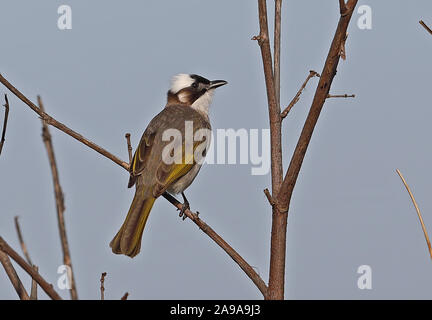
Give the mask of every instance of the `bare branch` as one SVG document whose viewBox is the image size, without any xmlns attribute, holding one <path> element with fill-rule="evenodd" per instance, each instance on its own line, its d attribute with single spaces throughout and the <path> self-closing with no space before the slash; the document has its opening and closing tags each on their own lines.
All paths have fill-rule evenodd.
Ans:
<svg viewBox="0 0 432 320">
<path fill-rule="evenodd" d="M 290 111 L 299 100 L 301 95 L 305 88 L 309 80 L 314 77 L 320 77 L 319 73 L 313 70 L 308 71 L 310 72 L 306 79 L 298 91 L 295 96 L 289 104 L 284 110 L 281 114 L 281 119 L 283 119 L 287 116 Z"/>
<path fill-rule="evenodd" d="M 31 292 L 30 296 L 30 300 L 37 300 L 37 282 L 32 278 Z M 35 272 L 38 272 L 38 267 L 34 265 L 33 266 Z"/>
<path fill-rule="evenodd" d="M 267 288 L 265 283 L 247 262 L 213 230 L 205 222 L 198 218 L 198 214 L 195 214 L 186 209 L 185 214 L 196 224 L 230 256 L 242 269 L 255 284 L 265 297 Z M 127 170 L 129 169 L 129 164 L 117 158 L 106 150 L 99 147 L 95 148 L 95 144 L 82 136 L 79 135 L 42 111 L 12 85 L 3 77 L 0 74 L 0 82 L 4 84 L 7 88 L 25 103 L 33 110 L 41 116 L 43 120 L 59 129 L 72 137 L 79 136 L 78 140 L 109 159 L 123 168 Z M 182 204 L 173 197 L 168 194 L 164 194 L 164 197 L 178 209 L 182 209 Z M 30 274 L 34 273 L 34 271 L 29 271 L 25 269 Z M 40 286 L 45 290 L 47 287 Z M 99 151 L 98 148 L 103 151 L 104 152 Z M 39 284 L 41 283 L 36 279 Z"/>
<path fill-rule="evenodd" d="M 121 300 L 127 300 L 127 297 L 128 299 L 129 294 L 127 291 L 122 297 Z"/>
<path fill-rule="evenodd" d="M 281 187 L 279 191 L 274 198 L 272 231 L 270 269 L 269 286 L 269 299 L 283 299 L 284 295 L 285 260 L 286 248 L 286 227 L 289 206 L 291 198 L 303 160 L 321 111 L 329 91 L 339 63 L 341 43 L 344 41 L 349 23 L 357 0 L 349 0 L 346 6 L 347 10 L 341 14 L 337 28 L 317 87 L 311 107 L 289 165 L 289 166 Z"/>
<path fill-rule="evenodd" d="M 406 189 L 410 196 L 418 215 L 424 235 L 428 248 L 431 259 L 432 259 L 432 249 L 431 245 L 426 228 L 419 208 L 413 194 L 412 193 L 407 183 L 399 169 L 395 169 L 401 179 Z"/>
<path fill-rule="evenodd" d="M 419 21 L 419 22 L 432 36 L 432 29 L 428 27 L 424 21 L 422 20 Z"/>
<path fill-rule="evenodd" d="M 19 265 L 35 280 L 51 299 L 58 300 L 62 299 L 58 293 L 54 289 L 52 285 L 45 281 L 35 269 L 30 265 L 13 249 L 12 249 L 2 237 L 0 237 L 0 250 L 7 254 L 11 258 Z"/>
<path fill-rule="evenodd" d="M 70 294 L 72 300 L 77 300 L 78 298 L 74 275 L 72 266 L 69 246 L 67 238 L 64 213 L 65 209 L 63 192 L 60 183 L 58 170 L 51 135 L 48 126 L 44 120 L 42 120 L 42 137 L 47 153 L 50 165 L 52 175 L 56 207 L 58 226 L 62 248 L 63 258 L 63 263 L 69 267 L 70 273 Z M 37 98 L 40 111 L 45 112 L 41 97 L 39 95 Z"/>
<path fill-rule="evenodd" d="M 347 9 L 346 4 L 345 6 L 345 1 L 343 0 L 339 0 L 340 14 L 343 15 L 346 13 Z"/>
<path fill-rule="evenodd" d="M 9 104 L 8 99 L 6 94 L 4 95 L 5 99 L 5 105 L 4 103 L 5 110 L 4 121 L 3 126 L 2 133 L 0 141 L 0 154 L 1 156 L 2 149 L 5 141 L 5 137 L 7 125 L 9 112 Z"/>
<path fill-rule="evenodd" d="M 129 166 L 131 166 L 132 162 L 132 149 L 130 137 L 131 136 L 130 133 L 126 133 L 125 136 L 125 137 L 127 141 L 127 145 L 129 160 Z"/>
<path fill-rule="evenodd" d="M 239 266 L 254 283 L 261 292 L 265 298 L 267 294 L 267 287 L 265 283 L 252 267 L 221 237 L 209 226 L 205 222 L 198 217 L 199 213 L 194 213 L 188 209 L 183 213 L 190 219 L 206 234 L 220 246 Z M 171 195 L 165 192 L 162 196 L 175 206 L 180 210 L 182 209 L 183 205 Z"/>
<path fill-rule="evenodd" d="M 21 300 L 28 300 L 30 299 L 27 292 L 26 291 L 11 262 L 7 254 L 1 250 L 0 251 L 0 262 L 3 266 L 5 271 L 9 278 L 18 295 Z"/>
<path fill-rule="evenodd" d="M 42 118 L 46 124 L 51 125 L 62 131 L 72 137 L 81 142 L 112 161 L 121 166 L 128 171 L 128 163 L 121 160 L 106 150 L 100 147 L 83 136 L 76 132 L 70 129 L 66 126 L 56 120 L 46 113 L 41 110 L 18 90 L 11 84 L 0 74 L 0 82 Z"/>
<path fill-rule="evenodd" d="M 104 272 L 101 274 L 100 283 L 100 288 L 101 296 L 101 300 L 104 300 L 104 293 L 105 289 L 104 284 L 105 278 L 107 274 L 108 273 Z"/>
<path fill-rule="evenodd" d="M 22 251 L 27 261 L 31 266 L 32 264 L 29 253 L 28 252 L 27 247 L 24 241 L 19 223 L 18 219 L 18 215 L 14 217 L 15 226 L 18 237 Z"/>
<path fill-rule="evenodd" d="M 355 94 L 347 95 L 349 94 L 335 95 L 328 94 L 327 97 L 328 98 L 355 98 Z"/>
</svg>

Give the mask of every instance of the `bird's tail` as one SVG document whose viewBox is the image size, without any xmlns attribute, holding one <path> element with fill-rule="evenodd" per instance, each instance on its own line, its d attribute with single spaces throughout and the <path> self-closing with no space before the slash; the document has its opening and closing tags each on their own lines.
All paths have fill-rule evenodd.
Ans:
<svg viewBox="0 0 432 320">
<path fill-rule="evenodd" d="M 137 190 L 125 220 L 119 231 L 110 243 L 113 253 L 118 254 L 123 254 L 132 257 L 136 256 L 139 252 L 141 247 L 141 239 L 146 222 L 155 200 L 157 199 L 150 195 L 144 190 Z"/>
</svg>

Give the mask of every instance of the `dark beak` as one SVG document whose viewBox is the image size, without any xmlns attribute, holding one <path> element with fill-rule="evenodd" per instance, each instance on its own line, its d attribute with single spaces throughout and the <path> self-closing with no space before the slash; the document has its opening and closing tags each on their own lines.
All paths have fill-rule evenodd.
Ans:
<svg viewBox="0 0 432 320">
<path fill-rule="evenodd" d="M 214 89 L 227 84 L 229 82 L 222 80 L 212 80 L 214 81 L 210 81 L 210 84 L 209 89 Z"/>
</svg>

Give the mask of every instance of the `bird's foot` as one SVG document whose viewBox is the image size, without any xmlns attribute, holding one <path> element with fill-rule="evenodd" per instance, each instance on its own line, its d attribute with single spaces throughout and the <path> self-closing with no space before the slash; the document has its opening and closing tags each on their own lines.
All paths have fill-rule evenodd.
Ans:
<svg viewBox="0 0 432 320">
<path fill-rule="evenodd" d="M 184 201 L 182 207 L 181 211 L 180 209 L 179 218 L 180 216 L 183 220 L 184 221 L 187 217 L 185 213 L 185 211 L 190 209 L 190 205 L 189 202 L 183 192 L 181 193 Z"/>
</svg>

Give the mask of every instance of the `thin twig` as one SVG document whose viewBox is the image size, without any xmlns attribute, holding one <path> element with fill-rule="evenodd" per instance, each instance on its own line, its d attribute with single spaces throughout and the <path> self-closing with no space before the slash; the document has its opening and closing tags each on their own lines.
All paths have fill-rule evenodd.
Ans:
<svg viewBox="0 0 432 320">
<path fill-rule="evenodd" d="M 301 95 L 305 88 L 309 80 L 314 77 L 320 77 L 319 73 L 313 70 L 308 71 L 310 72 L 306 79 L 292 100 L 289 104 L 284 110 L 281 114 L 281 119 L 283 119 L 287 116 L 290 111 L 299 100 Z"/>
<path fill-rule="evenodd" d="M 419 22 L 432 36 L 432 29 L 428 27 L 424 21 L 422 20 L 419 21 Z"/>
<path fill-rule="evenodd" d="M 208 230 L 207 235 L 213 240 L 242 268 L 249 278 L 253 281 L 265 297 L 267 289 L 265 282 L 261 278 L 243 258 L 205 223 L 195 214 L 186 209 L 185 214 L 190 218 L 203 230 Z M 46 124 L 52 124 L 57 128 L 69 135 L 75 137 L 76 133 L 70 129 L 61 124 L 56 120 L 43 112 L 4 78 L 0 74 L 0 82 L 4 84 L 7 88 L 37 113 L 46 121 L 46 119 L 51 119 Z M 104 152 L 100 152 L 95 146 L 95 144 L 82 136 L 80 136 L 77 140 L 83 143 L 125 169 L 129 170 L 129 164 L 117 158 L 106 150 L 99 147 Z M 177 208 L 182 208 L 182 204 L 173 197 L 166 194 L 163 196 Z"/>
<path fill-rule="evenodd" d="M 125 137 L 127 141 L 127 145 L 129 160 L 129 166 L 131 166 L 132 162 L 132 149 L 130 137 L 131 135 L 130 133 L 126 133 L 125 136 Z"/>
<path fill-rule="evenodd" d="M 30 298 L 27 293 L 24 286 L 21 281 L 14 268 L 7 254 L 1 250 L 0 251 L 0 262 L 3 266 L 5 271 L 9 278 L 18 295 L 21 300 L 29 300 Z"/>
<path fill-rule="evenodd" d="M 268 189 L 269 188 L 265 188 L 264 190 L 264 194 L 265 194 L 270 205 L 272 206 L 274 205 L 274 201 L 271 194 L 270 193 Z"/>
<path fill-rule="evenodd" d="M 72 300 L 77 300 L 78 298 L 74 275 L 72 265 L 70 252 L 66 230 L 64 213 L 65 209 L 63 192 L 60 183 L 58 169 L 53 146 L 51 134 L 47 124 L 42 119 L 42 137 L 48 156 L 53 182 L 56 207 L 58 226 L 62 249 L 63 257 L 63 263 L 68 267 L 70 278 L 70 294 Z M 40 111 L 45 112 L 41 97 L 39 95 L 37 98 Z"/>
<path fill-rule="evenodd" d="M 43 279 L 39 273 L 35 271 L 33 267 L 26 262 L 14 249 L 10 247 L 6 241 L 0 236 L 0 250 L 5 253 L 19 265 L 35 280 L 51 299 L 58 300 L 62 299 L 58 293 L 54 290 L 53 286 Z"/>
<path fill-rule="evenodd" d="M 413 194 L 412 193 L 407 183 L 399 169 L 395 169 L 401 179 L 406 189 L 410 196 L 418 215 L 424 235 L 427 244 L 431 259 L 432 259 L 432 249 L 431 245 L 426 228 L 419 208 Z"/>
<path fill-rule="evenodd" d="M 277 104 L 280 105 L 280 61 L 281 39 L 281 14 L 282 0 L 275 0 L 275 15 L 274 24 L 275 22 L 274 31 L 274 82 L 276 98 Z"/>
<path fill-rule="evenodd" d="M 32 278 L 31 292 L 30 296 L 30 300 L 37 300 L 37 282 Z M 38 272 L 38 267 L 35 265 L 33 265 L 33 270 L 34 268 L 35 272 Z"/>
<path fill-rule="evenodd" d="M 100 288 L 101 296 L 101 300 L 104 300 L 104 293 L 105 289 L 104 284 L 105 278 L 107 274 L 108 273 L 104 272 L 101 274 L 100 283 Z"/>
<path fill-rule="evenodd" d="M 129 294 L 127 291 L 122 297 L 121 300 L 127 300 L 127 297 L 128 299 Z"/>
<path fill-rule="evenodd" d="M 252 267 L 221 237 L 209 226 L 201 219 L 199 218 L 198 214 L 186 209 L 184 213 L 190 219 L 206 234 L 220 246 L 240 267 L 255 284 L 260 291 L 265 298 L 267 294 L 267 287 L 265 283 Z M 183 208 L 183 204 L 169 194 L 165 192 L 162 196 L 175 206 L 180 210 Z"/>
<path fill-rule="evenodd" d="M 6 94 L 4 95 L 5 99 L 5 105 L 4 103 L 5 110 L 4 121 L 3 126 L 2 133 L 0 141 L 0 155 L 5 141 L 5 137 L 7 125 L 9 112 L 9 104 L 8 99 Z"/>
<path fill-rule="evenodd" d="M 14 217 L 15 226 L 18 237 L 22 251 L 27 261 L 31 266 L 32 264 L 32 260 L 31 262 L 30 256 L 28 252 L 27 247 L 24 241 L 19 223 L 18 219 L 18 215 Z"/>
<path fill-rule="evenodd" d="M 41 110 L 10 83 L 0 74 L 0 82 L 35 112 L 44 120 L 46 124 L 51 125 L 62 131 L 72 137 L 86 145 L 97 152 L 121 166 L 128 171 L 129 165 L 112 154 L 106 150 L 102 148 L 78 133 L 72 130 L 49 115 Z"/>
<path fill-rule="evenodd" d="M 347 95 L 349 94 L 335 95 L 328 94 L 327 97 L 328 98 L 355 98 L 355 94 Z"/>
</svg>

